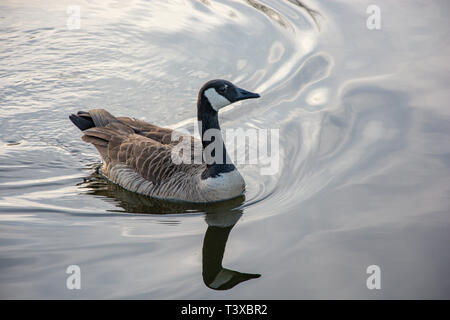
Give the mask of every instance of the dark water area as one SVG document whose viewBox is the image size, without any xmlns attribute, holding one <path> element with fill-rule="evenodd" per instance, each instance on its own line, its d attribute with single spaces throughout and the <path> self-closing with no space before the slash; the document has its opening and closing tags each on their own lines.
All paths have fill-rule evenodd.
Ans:
<svg viewBox="0 0 450 320">
<path fill-rule="evenodd" d="M 450 298 L 450 252 L 447 247 L 450 240 L 450 60 L 450 1 L 378 1 L 381 23 L 379 30 L 367 27 L 369 1 L 212 1 L 48 1 L 9 1 L 0 3 L 0 298 L 52 298 L 227 299 L 359 299 Z M 260 99 L 231 105 L 220 112 L 222 128 L 279 129 L 279 168 L 275 175 L 261 175 L 258 163 L 238 167 L 246 182 L 246 195 L 220 204 L 186 205 L 163 202 L 128 192 L 95 173 L 101 160 L 95 148 L 81 141 L 81 133 L 68 120 L 69 113 L 101 107 L 118 116 L 129 116 L 172 128 L 189 128 L 196 117 L 196 100 L 199 89 L 208 79 L 225 78 L 241 87 L 262 94 Z M 66 287 L 67 267 L 76 264 L 81 270 L 81 290 L 70 290 Z M 368 265 L 380 266 L 381 289 L 369 290 L 366 283 Z M 80 8 L 80 24 L 73 28 L 73 6 Z"/>
</svg>

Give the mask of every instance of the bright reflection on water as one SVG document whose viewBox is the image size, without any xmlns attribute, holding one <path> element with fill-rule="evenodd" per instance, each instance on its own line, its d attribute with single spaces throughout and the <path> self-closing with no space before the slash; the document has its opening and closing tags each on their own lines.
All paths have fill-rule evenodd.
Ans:
<svg viewBox="0 0 450 320">
<path fill-rule="evenodd" d="M 450 298 L 449 266 L 450 152 L 450 92 L 449 2 L 381 2 L 381 30 L 367 30 L 367 8 L 373 1 L 192 1 L 46 1 L 37 2 L 12 1 L 0 4 L 0 298 L 255 298 Z M 261 95 L 261 99 L 234 104 L 221 113 L 222 128 L 280 129 L 280 169 L 275 176 L 261 176 L 258 164 L 240 168 L 248 186 L 245 197 L 219 204 L 182 206 L 156 201 L 125 191 L 94 174 L 100 160 L 95 149 L 80 140 L 81 133 L 67 120 L 70 113 L 100 106 L 117 115 L 128 115 L 171 128 L 188 127 L 195 118 L 197 91 L 203 83 L 212 78 L 224 78 Z M 73 264 L 81 266 L 82 290 L 67 290 L 65 268 Z M 367 266 L 378 265 L 381 269 L 381 290 L 367 290 Z M 68 5 L 81 7 L 80 29 L 67 29 Z"/>
</svg>

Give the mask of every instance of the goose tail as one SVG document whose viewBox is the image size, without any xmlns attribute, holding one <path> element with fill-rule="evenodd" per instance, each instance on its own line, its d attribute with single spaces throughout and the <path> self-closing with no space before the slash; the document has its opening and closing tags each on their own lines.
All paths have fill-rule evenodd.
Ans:
<svg viewBox="0 0 450 320">
<path fill-rule="evenodd" d="M 69 117 L 73 124 L 79 128 L 82 131 L 95 127 L 105 127 L 109 124 L 118 121 L 116 117 L 115 117 L 107 111 L 103 109 L 93 109 L 88 112 L 84 111 L 78 111 L 76 115 L 72 113 Z"/>
</svg>

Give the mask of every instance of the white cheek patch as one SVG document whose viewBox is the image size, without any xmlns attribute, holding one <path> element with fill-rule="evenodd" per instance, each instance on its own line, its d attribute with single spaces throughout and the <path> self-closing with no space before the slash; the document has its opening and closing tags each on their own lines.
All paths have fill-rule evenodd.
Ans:
<svg viewBox="0 0 450 320">
<path fill-rule="evenodd" d="M 206 97 L 213 108 L 217 111 L 222 108 L 230 104 L 230 101 L 223 96 L 218 93 L 217 92 L 214 88 L 208 88 L 204 93 L 205 97 Z"/>
</svg>

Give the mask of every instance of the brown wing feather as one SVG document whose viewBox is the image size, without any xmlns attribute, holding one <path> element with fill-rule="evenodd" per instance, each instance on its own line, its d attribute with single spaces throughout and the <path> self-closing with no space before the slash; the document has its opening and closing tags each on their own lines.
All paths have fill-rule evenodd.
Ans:
<svg viewBox="0 0 450 320">
<path fill-rule="evenodd" d="M 183 136 L 179 139 L 172 140 L 172 135 L 175 131 L 169 128 L 165 128 L 150 124 L 144 121 L 138 119 L 126 117 L 118 117 L 117 119 L 121 122 L 127 125 L 132 128 L 139 135 L 149 138 L 158 142 L 165 145 L 176 146 L 179 142 L 184 141 L 185 137 Z M 202 163 L 202 148 L 201 141 L 192 137 L 188 137 L 191 148 L 191 163 Z"/>
<path fill-rule="evenodd" d="M 92 144 L 96 147 L 103 159 L 107 168 L 110 168 L 117 164 L 125 165 L 132 169 L 146 179 L 157 185 L 166 180 L 179 171 L 188 172 L 198 166 L 189 164 L 175 164 L 172 160 L 171 154 L 173 147 L 179 143 L 178 141 L 171 141 L 172 129 L 158 127 L 140 120 L 123 117 L 116 118 L 105 111 L 98 109 L 89 112 L 97 123 L 105 124 L 105 126 L 91 128 L 84 131 L 83 140 Z M 194 160 L 194 156 L 200 154 L 194 152 L 196 146 L 201 148 L 201 144 L 194 144 L 195 139 L 190 136 L 191 148 L 191 159 Z"/>
<path fill-rule="evenodd" d="M 188 169 L 186 164 L 175 164 L 171 159 L 172 146 L 162 144 L 154 140 L 137 134 L 134 134 L 127 137 L 121 142 L 119 146 L 112 146 L 108 147 L 108 156 L 111 160 L 112 164 L 117 163 L 125 164 L 146 179 L 157 185 L 165 181 L 177 172 Z"/>
</svg>

